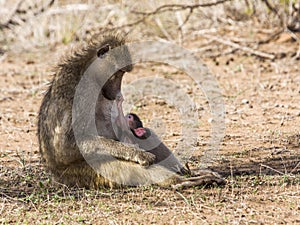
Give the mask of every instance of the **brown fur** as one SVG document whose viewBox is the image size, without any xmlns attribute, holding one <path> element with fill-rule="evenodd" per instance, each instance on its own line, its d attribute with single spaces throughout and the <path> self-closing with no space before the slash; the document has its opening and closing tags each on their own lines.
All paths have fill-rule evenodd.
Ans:
<svg viewBox="0 0 300 225">
<path fill-rule="evenodd" d="M 42 158 L 47 167 L 58 181 L 70 186 L 75 186 L 91 188 L 108 187 L 117 187 L 129 185 L 145 185 L 154 183 L 158 183 L 162 186 L 169 186 L 173 184 L 178 185 L 175 187 L 186 186 L 192 186 L 192 184 L 199 184 L 199 180 L 191 182 L 173 172 L 166 169 L 158 165 L 153 165 L 149 167 L 144 167 L 152 164 L 155 159 L 154 155 L 141 149 L 135 145 L 123 143 L 119 142 L 113 130 L 113 123 L 110 113 L 117 95 L 120 91 L 122 78 L 125 70 L 130 72 L 131 66 L 117 72 L 103 85 L 101 90 L 97 99 L 95 117 L 96 126 L 98 135 L 86 136 L 76 142 L 72 125 L 78 123 L 82 126 L 81 121 L 72 121 L 72 107 L 76 88 L 87 69 L 90 65 L 97 57 L 98 50 L 108 45 L 113 49 L 114 48 L 125 44 L 124 38 L 119 35 L 107 35 L 102 37 L 94 37 L 93 41 L 85 45 L 81 45 L 71 52 L 66 54 L 59 65 L 55 69 L 55 73 L 42 102 L 40 109 L 38 123 L 38 137 Z M 122 60 L 123 55 L 113 58 L 108 52 L 106 57 L 108 64 L 118 64 L 118 60 Z M 222 183 L 223 179 L 216 174 L 209 172 L 206 177 L 210 177 L 211 182 L 217 182 Z M 95 82 L 99 83 L 103 82 L 101 75 L 95 77 Z M 80 103 L 84 103 L 86 100 L 83 96 Z M 99 74 L 106 72 L 104 68 Z M 113 156 L 119 160 L 111 160 Z M 93 109 L 87 109 L 87 113 Z M 83 131 L 89 131 L 88 127 Z M 185 185 L 187 181 L 189 185 Z"/>
</svg>

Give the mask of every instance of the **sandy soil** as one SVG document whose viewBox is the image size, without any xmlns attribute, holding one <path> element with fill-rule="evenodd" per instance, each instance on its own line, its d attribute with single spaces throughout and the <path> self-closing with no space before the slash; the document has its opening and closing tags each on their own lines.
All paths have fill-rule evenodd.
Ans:
<svg viewBox="0 0 300 225">
<path fill-rule="evenodd" d="M 203 59 L 215 76 L 222 91 L 226 108 L 226 133 L 217 156 L 209 167 L 223 175 L 229 181 L 225 187 L 200 187 L 180 191 L 166 190 L 155 187 L 92 191 L 71 189 L 50 182 L 51 176 L 46 172 L 41 164 L 36 135 L 37 127 L 37 115 L 43 94 L 51 77 L 51 66 L 57 61 L 59 55 L 69 46 L 61 46 L 50 49 L 40 49 L 35 52 L 6 53 L 1 59 L 0 82 L 0 176 L 0 223 L 100 224 L 280 224 L 300 224 L 300 77 L 299 60 L 292 59 L 292 53 L 296 51 L 298 45 L 289 38 L 284 41 L 273 40 L 261 46 L 261 50 L 278 54 L 284 53 L 285 57 L 267 60 L 239 51 L 232 54 L 213 58 L 207 57 Z M 210 116 L 209 107 L 205 96 L 189 76 L 173 68 L 165 65 L 137 65 L 133 72 L 125 76 L 124 86 L 146 76 L 158 76 L 172 81 L 192 99 L 198 113 L 198 123 L 195 129 L 199 136 L 193 146 L 195 150 L 190 155 L 183 157 L 194 167 L 199 166 L 210 136 Z M 177 109 L 158 96 L 138 96 L 132 110 L 140 115 L 146 126 L 154 127 L 169 147 L 175 149 L 182 141 L 180 114 Z M 194 47 L 202 43 L 200 39 L 195 39 L 193 43 L 188 43 L 186 47 Z M 180 152 L 175 153 L 180 156 Z"/>
</svg>

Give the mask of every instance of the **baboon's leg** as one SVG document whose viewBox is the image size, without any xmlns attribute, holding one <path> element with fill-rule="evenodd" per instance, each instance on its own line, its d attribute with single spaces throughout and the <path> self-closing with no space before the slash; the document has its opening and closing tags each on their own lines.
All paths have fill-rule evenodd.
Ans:
<svg viewBox="0 0 300 225">
<path fill-rule="evenodd" d="M 97 174 L 96 173 L 85 161 L 81 161 L 67 166 L 68 167 L 58 169 L 57 167 L 54 171 L 54 169 L 51 170 L 55 178 L 55 180 L 66 185 L 70 187 L 77 187 L 92 188 L 94 187 L 94 183 L 97 178 Z M 109 184 L 105 184 L 104 186 L 109 186 Z M 103 178 L 103 183 L 104 185 L 105 181 Z"/>
<path fill-rule="evenodd" d="M 138 186 L 145 185 L 158 184 L 162 183 L 176 175 L 175 173 L 170 171 L 163 167 L 156 165 L 152 165 L 148 167 L 144 167 L 138 164 L 132 162 L 119 160 L 112 160 L 110 155 L 103 155 L 101 156 L 95 157 L 94 156 L 95 160 L 88 160 L 90 165 L 96 172 L 99 176 L 105 178 L 105 180 L 109 181 L 112 187 L 129 186 Z M 96 179 L 95 183 L 99 182 Z M 171 183 L 167 184 L 170 186 Z M 101 159 L 98 158 L 101 157 Z"/>
<path fill-rule="evenodd" d="M 172 188 L 177 189 L 187 188 L 190 187 L 195 186 L 210 185 L 215 183 L 216 184 L 221 185 L 226 184 L 226 181 L 218 174 L 214 172 L 207 170 L 199 170 L 199 172 L 196 176 L 187 178 L 179 178 L 181 179 L 176 181 L 178 182 L 174 184 L 173 183 Z"/>
<path fill-rule="evenodd" d="M 95 189 L 103 187 L 116 188 L 127 186 L 157 185 L 162 187 L 169 188 L 179 189 L 216 183 L 217 184 L 223 184 L 226 182 L 219 175 L 210 171 L 203 170 L 201 176 L 186 178 L 168 170 L 165 168 L 157 165 L 153 165 L 147 168 L 143 167 L 138 164 L 126 161 L 118 160 L 111 160 L 111 156 L 107 155 L 102 155 L 100 161 L 96 156 L 94 160 L 89 160 L 90 165 L 84 161 L 72 164 L 65 169 L 56 171 L 55 176 L 58 181 L 67 185 L 70 186 L 82 187 Z"/>
</svg>

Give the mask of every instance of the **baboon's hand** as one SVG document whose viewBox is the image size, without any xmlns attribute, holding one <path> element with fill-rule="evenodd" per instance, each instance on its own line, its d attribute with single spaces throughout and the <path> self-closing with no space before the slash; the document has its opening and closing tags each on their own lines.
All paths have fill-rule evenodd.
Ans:
<svg viewBox="0 0 300 225">
<path fill-rule="evenodd" d="M 136 157 L 138 163 L 143 166 L 148 166 L 152 164 L 155 160 L 155 155 L 151 153 L 144 151 L 138 151 Z"/>
</svg>

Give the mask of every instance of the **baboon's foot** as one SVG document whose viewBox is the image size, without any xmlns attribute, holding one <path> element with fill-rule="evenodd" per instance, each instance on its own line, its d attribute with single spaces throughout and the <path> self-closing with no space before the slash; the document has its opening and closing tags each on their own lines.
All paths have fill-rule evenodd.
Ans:
<svg viewBox="0 0 300 225">
<path fill-rule="evenodd" d="M 172 188 L 176 189 L 180 189 L 197 186 L 210 185 L 215 184 L 219 185 L 223 185 L 226 184 L 226 180 L 223 178 L 217 173 L 213 172 L 209 170 L 200 170 L 191 177 L 187 178 L 183 178 L 179 180 L 176 184 L 172 185 Z"/>
</svg>

